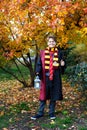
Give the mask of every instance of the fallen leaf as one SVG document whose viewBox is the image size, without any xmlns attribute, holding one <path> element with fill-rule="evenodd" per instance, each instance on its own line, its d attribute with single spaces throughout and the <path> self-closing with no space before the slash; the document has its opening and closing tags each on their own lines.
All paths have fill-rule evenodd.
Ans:
<svg viewBox="0 0 87 130">
<path fill-rule="evenodd" d="M 3 116 L 4 115 L 4 111 L 1 111 L 0 114 L 0 116 Z"/>
<path fill-rule="evenodd" d="M 9 130 L 7 128 L 3 128 L 2 130 Z"/>
<path fill-rule="evenodd" d="M 53 120 L 51 120 L 50 124 L 55 124 L 55 121 Z"/>
</svg>

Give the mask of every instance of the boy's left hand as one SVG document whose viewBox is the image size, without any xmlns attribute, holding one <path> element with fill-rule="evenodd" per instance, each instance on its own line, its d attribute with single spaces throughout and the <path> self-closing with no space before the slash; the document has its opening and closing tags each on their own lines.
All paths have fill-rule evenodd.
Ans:
<svg viewBox="0 0 87 130">
<path fill-rule="evenodd" d="M 62 59 L 60 62 L 61 66 L 64 66 L 65 64 L 65 63 Z"/>
</svg>

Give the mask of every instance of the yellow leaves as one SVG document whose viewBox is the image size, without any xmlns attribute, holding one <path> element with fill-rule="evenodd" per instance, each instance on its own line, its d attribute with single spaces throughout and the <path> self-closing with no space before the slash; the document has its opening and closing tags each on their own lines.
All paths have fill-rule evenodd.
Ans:
<svg viewBox="0 0 87 130">
<path fill-rule="evenodd" d="M 59 29 L 59 33 L 62 35 L 60 36 L 62 37 L 58 38 L 58 47 L 59 45 L 62 49 L 62 47 L 67 48 L 68 46 L 67 41 L 68 43 L 68 36 L 66 34 L 65 36 L 62 30 L 60 31 Z"/>
<path fill-rule="evenodd" d="M 1 2 L 3 6 L 1 6 L 2 10 L 4 9 L 3 13 L 1 13 L 1 18 L 2 22 L 4 18 L 3 16 L 5 16 L 8 23 L 10 20 L 9 28 L 11 29 L 12 33 L 9 30 L 9 29 L 2 28 L 3 31 L 2 36 L 5 37 L 10 35 L 11 39 L 13 35 L 16 38 L 20 37 L 21 40 L 16 40 L 20 46 L 18 47 L 22 50 L 26 50 L 24 51 L 26 54 L 27 49 L 31 44 L 32 40 L 36 40 L 39 44 L 37 45 L 42 45 L 38 47 L 42 47 L 46 45 L 45 44 L 41 43 L 46 35 L 47 31 L 49 33 L 51 32 L 57 34 L 55 35 L 59 35 L 60 39 L 61 46 L 66 46 L 63 44 L 67 43 L 68 40 L 71 39 L 71 35 L 70 33 L 67 37 L 66 34 L 67 32 L 76 26 L 78 26 L 78 22 L 79 20 L 79 24 L 83 29 L 84 24 L 87 25 L 86 22 L 86 16 L 84 19 L 84 15 L 81 13 L 80 12 L 79 14 L 80 10 L 86 14 L 87 10 L 86 5 L 84 2 L 84 7 L 79 3 L 77 2 L 72 4 L 71 2 L 59 2 L 56 0 L 51 1 L 53 2 L 47 2 L 46 0 L 42 1 L 38 0 L 39 1 L 33 0 L 29 2 L 28 2 L 25 0 L 12 0 L 14 1 L 9 1 L 7 5 L 10 5 L 7 7 L 9 7 L 7 11 L 9 13 L 6 13 L 6 9 L 4 6 L 5 4 L 6 6 L 6 1 L 5 3 Z M 24 41 L 26 38 L 26 45 L 23 45 L 22 39 L 24 35 L 25 36 Z M 82 31 L 85 33 L 82 33 L 82 38 L 86 39 L 84 36 L 86 35 L 86 31 Z M 65 32 L 62 34 L 66 36 L 61 36 L 60 31 Z M 8 28 L 8 24 L 4 25 Z M 79 41 L 79 39 L 78 39 L 75 41 Z M 80 22 L 80 18 L 81 16 L 81 20 Z M 10 23 L 13 22 L 13 24 Z M 73 32 L 73 34 L 72 37 L 74 34 Z M 15 46 L 18 44 L 14 45 Z M 19 46 L 15 47 L 16 48 Z M 78 13 L 76 13 L 77 11 Z M 16 53 L 15 55 L 17 55 Z M 23 7 L 25 8 L 22 8 Z M 2 15 L 3 14 L 5 15 Z M 86 43 L 86 40 L 85 41 Z M 19 54 L 18 55 L 19 57 Z"/>
<path fill-rule="evenodd" d="M 55 121 L 53 120 L 52 119 L 50 123 L 51 125 L 55 124 Z"/>
<path fill-rule="evenodd" d="M 70 13 L 73 15 L 75 11 L 72 7 L 72 9 L 70 9 Z"/>
<path fill-rule="evenodd" d="M 84 111 L 84 115 L 87 115 L 87 111 Z"/>
<path fill-rule="evenodd" d="M 29 40 L 32 41 L 32 39 L 33 38 L 29 37 Z"/>
<path fill-rule="evenodd" d="M 3 116 L 4 115 L 4 111 L 1 111 L 0 114 L 0 116 Z"/>
<path fill-rule="evenodd" d="M 27 1 L 25 0 L 15 0 L 15 3 L 17 1 L 22 4 L 23 3 Z"/>
<path fill-rule="evenodd" d="M 68 38 L 66 37 L 62 37 L 62 43 L 67 43 L 68 42 Z"/>
<path fill-rule="evenodd" d="M 7 128 L 3 128 L 2 130 L 9 130 Z"/>
<path fill-rule="evenodd" d="M 31 101 L 37 102 L 38 100 L 39 93 L 37 90 L 36 92 L 34 88 L 28 88 L 22 89 L 22 88 L 21 84 L 17 81 L 13 80 L 15 81 L 11 80 L 13 81 L 3 82 L 4 81 L 0 82 L 0 91 L 1 89 L 0 94 L 0 99 L 2 99 L 6 105 L 16 104 L 20 103 L 24 101 L 25 102 L 33 102 Z M 21 113 L 26 113 L 26 111 L 25 110 L 21 110 Z M 4 113 L 4 111 L 2 111 L 1 114 L 2 116 Z M 34 110 L 33 110 L 34 112 L 36 111 Z M 32 104 L 31 105 L 32 107 Z"/>
<path fill-rule="evenodd" d="M 75 38 L 71 40 L 73 40 L 77 43 L 81 44 L 82 43 L 87 44 L 87 27 L 83 27 L 85 28 L 78 29 L 78 27 L 75 31 L 74 29 L 74 34 L 72 31 L 72 34 L 76 35 L 74 36 Z M 72 36 L 72 38 L 73 38 L 73 37 Z"/>
<path fill-rule="evenodd" d="M 12 118 L 10 118 L 9 120 L 10 124 L 12 122 Z"/>
<path fill-rule="evenodd" d="M 65 23 L 63 18 L 61 19 L 60 20 L 60 25 L 64 25 Z"/>
<path fill-rule="evenodd" d="M 58 15 L 59 17 L 63 16 L 62 12 L 60 11 L 59 10 Z"/>
<path fill-rule="evenodd" d="M 82 35 L 82 37 L 86 35 L 87 35 L 87 27 L 85 27 L 81 29 Z"/>
<path fill-rule="evenodd" d="M 64 10 L 58 11 L 58 16 L 61 17 L 65 17 L 68 13 L 65 9 Z"/>
<path fill-rule="evenodd" d="M 27 113 L 27 111 L 25 110 L 21 110 L 22 115 L 23 113 Z"/>
</svg>

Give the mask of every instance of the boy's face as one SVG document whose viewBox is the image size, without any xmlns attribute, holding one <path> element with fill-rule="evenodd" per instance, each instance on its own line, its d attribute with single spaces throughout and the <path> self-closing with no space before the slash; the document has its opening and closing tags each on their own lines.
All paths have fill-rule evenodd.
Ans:
<svg viewBox="0 0 87 130">
<path fill-rule="evenodd" d="M 56 43 L 53 38 L 49 38 L 47 44 L 49 48 L 51 48 L 55 47 Z"/>
</svg>

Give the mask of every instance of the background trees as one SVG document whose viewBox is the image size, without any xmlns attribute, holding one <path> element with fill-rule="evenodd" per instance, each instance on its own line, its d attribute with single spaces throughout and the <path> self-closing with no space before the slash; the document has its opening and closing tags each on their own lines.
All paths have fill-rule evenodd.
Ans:
<svg viewBox="0 0 87 130">
<path fill-rule="evenodd" d="M 19 66 L 19 62 L 28 68 L 30 72 L 31 80 L 31 85 L 33 82 L 35 73 L 31 59 L 31 49 L 34 50 L 36 58 L 35 60 L 34 67 L 37 59 L 38 53 L 41 48 L 43 49 L 46 45 L 46 39 L 45 41 L 46 36 L 50 34 L 51 33 L 56 34 L 58 43 L 59 46 L 65 49 L 69 48 L 72 44 L 76 45 L 80 43 L 83 45 L 87 46 L 87 4 L 86 0 L 67 1 L 51 0 L 41 0 L 43 1 L 37 0 L 11 0 L 13 1 L 5 0 L 1 0 L 0 5 L 1 10 L 0 17 L 0 46 L 0 58 L 1 62 L 0 63 L 0 67 L 6 71 L 10 71 L 8 70 L 6 65 L 10 62 L 15 64 L 19 71 L 22 78 L 20 79 L 14 74 L 13 74 L 24 86 L 28 86 L 28 84 L 23 76 Z M 17 58 L 19 58 L 21 57 L 23 58 L 23 62 L 22 62 Z"/>
</svg>

